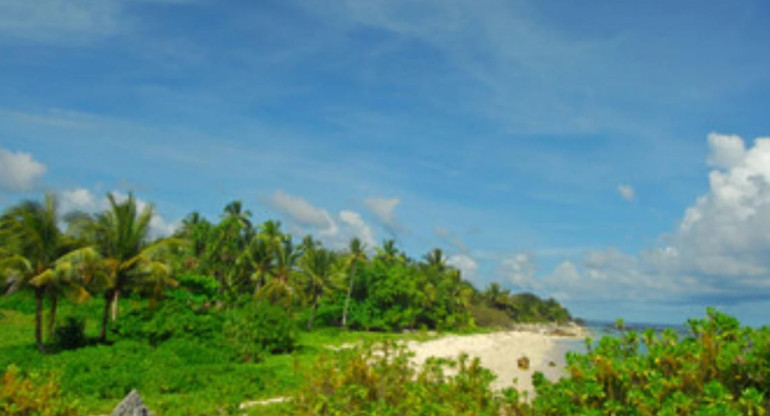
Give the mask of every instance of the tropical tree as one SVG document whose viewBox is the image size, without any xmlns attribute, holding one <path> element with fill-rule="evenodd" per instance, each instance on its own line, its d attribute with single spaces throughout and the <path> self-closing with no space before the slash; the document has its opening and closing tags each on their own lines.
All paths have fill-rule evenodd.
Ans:
<svg viewBox="0 0 770 416">
<path fill-rule="evenodd" d="M 262 235 L 256 235 L 251 241 L 240 255 L 236 261 L 236 265 L 243 271 L 254 286 L 253 292 L 256 297 L 260 290 L 265 284 L 266 280 L 273 272 L 275 265 L 274 252 L 275 254 L 274 245 L 269 238 Z"/>
<path fill-rule="evenodd" d="M 306 280 L 306 289 L 307 293 L 310 298 L 311 308 L 308 323 L 308 329 L 312 329 L 314 319 L 321 296 L 332 288 L 336 282 L 337 277 L 341 276 L 337 263 L 337 257 L 335 253 L 329 250 L 316 246 L 312 246 L 308 249 L 306 249 L 299 262 L 302 273 Z"/>
<path fill-rule="evenodd" d="M 270 277 L 266 283 L 259 291 L 258 296 L 267 298 L 272 301 L 284 303 L 287 307 L 291 305 L 296 291 L 296 283 L 293 278 L 297 265 L 297 261 L 303 252 L 294 244 L 290 235 L 286 235 L 281 239 L 280 243 L 273 247 L 273 252 L 275 263 L 272 269 Z"/>
<path fill-rule="evenodd" d="M 399 250 L 397 249 L 395 240 L 391 239 L 383 241 L 382 247 L 377 249 L 377 257 L 381 259 L 387 263 L 391 263 L 398 259 L 399 255 Z"/>
<path fill-rule="evenodd" d="M 149 244 L 150 222 L 154 214 L 153 209 L 149 204 L 140 210 L 135 198 L 130 193 L 123 202 L 118 202 L 114 194 L 107 194 L 109 208 L 96 216 L 87 228 L 90 238 L 102 257 L 107 270 L 107 275 L 104 293 L 105 304 L 103 312 L 100 339 L 104 342 L 110 315 L 113 321 L 117 319 L 118 309 L 118 301 L 122 293 L 134 287 L 141 287 L 151 275 L 152 280 L 168 282 L 170 270 L 161 255 L 163 250 L 170 244 L 179 244 L 179 240 L 165 239 Z"/>
<path fill-rule="evenodd" d="M 356 268 L 359 263 L 367 261 L 366 260 L 365 246 L 358 237 L 351 239 L 346 259 L 346 263 L 349 276 L 348 286 L 343 309 L 342 321 L 341 324 L 343 328 L 347 328 L 347 321 L 350 301 L 354 286 L 356 275 Z"/>
<path fill-rule="evenodd" d="M 440 248 L 435 248 L 429 252 L 425 255 L 423 257 L 428 267 L 434 268 L 440 272 L 444 271 L 446 267 L 446 258 Z"/>
<path fill-rule="evenodd" d="M 70 280 L 63 274 L 56 272 L 56 262 L 68 249 L 63 235 L 58 225 L 57 199 L 51 194 L 46 194 L 42 203 L 37 201 L 26 201 L 22 202 L 5 213 L 0 221 L 0 237 L 5 243 L 5 257 L 0 260 L 0 272 L 4 277 L 8 293 L 24 288 L 30 288 L 33 292 L 35 300 L 35 337 L 38 349 L 44 353 L 43 336 L 43 302 L 46 294 L 50 295 L 49 333 L 52 332 L 55 321 L 58 297 L 63 293 Z"/>
</svg>

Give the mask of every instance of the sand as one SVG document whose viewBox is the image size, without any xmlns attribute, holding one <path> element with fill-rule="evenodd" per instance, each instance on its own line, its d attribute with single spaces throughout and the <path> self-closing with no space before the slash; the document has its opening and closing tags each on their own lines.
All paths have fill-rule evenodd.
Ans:
<svg viewBox="0 0 770 416">
<path fill-rule="evenodd" d="M 534 392 L 531 381 L 534 371 L 540 371 L 550 380 L 555 381 L 563 375 L 565 364 L 564 356 L 569 347 L 566 340 L 584 337 L 584 332 L 578 331 L 568 336 L 551 334 L 554 331 L 536 330 L 525 328 L 511 331 L 469 335 L 452 335 L 425 342 L 409 342 L 408 347 L 415 353 L 414 362 L 423 363 L 428 357 L 455 358 L 463 352 L 472 357 L 479 357 L 482 365 L 492 371 L 498 377 L 492 384 L 492 389 L 500 389 L 513 386 L 532 397 Z M 520 369 L 517 362 L 521 357 L 528 357 L 530 365 L 528 369 Z"/>
</svg>

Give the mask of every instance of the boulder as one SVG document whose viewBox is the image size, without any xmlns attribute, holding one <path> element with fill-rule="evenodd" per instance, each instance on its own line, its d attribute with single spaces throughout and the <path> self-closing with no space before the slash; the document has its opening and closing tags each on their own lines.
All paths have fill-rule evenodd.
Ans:
<svg viewBox="0 0 770 416">
<path fill-rule="evenodd" d="M 143 402 L 138 392 L 133 388 L 129 393 L 114 410 L 111 416 L 152 416 L 152 414 Z"/>
</svg>

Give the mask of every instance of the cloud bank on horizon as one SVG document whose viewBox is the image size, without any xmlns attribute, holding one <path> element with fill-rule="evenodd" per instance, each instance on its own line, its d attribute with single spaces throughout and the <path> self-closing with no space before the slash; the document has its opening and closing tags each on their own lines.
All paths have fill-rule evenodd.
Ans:
<svg viewBox="0 0 770 416">
<path fill-rule="evenodd" d="M 718 304 L 737 314 L 761 322 L 760 309 L 770 307 L 767 139 L 743 140 L 768 134 L 766 95 L 770 93 L 769 4 L 760 0 L 742 2 L 652 1 L 630 8 L 610 0 L 585 4 L 513 0 L 338 1 L 327 4 L 299 1 L 123 0 L 0 0 L 0 208 L 49 190 L 60 193 L 63 207 L 92 212 L 104 208 L 106 191 L 133 192 L 156 208 L 153 235 L 167 235 L 191 209 L 215 219 L 226 203 L 241 198 L 258 220 L 279 217 L 295 235 L 309 233 L 340 249 L 355 235 L 371 248 L 391 237 L 414 258 L 436 246 L 445 248 L 447 260 L 480 286 L 496 280 L 511 288 L 556 296 L 580 316 L 629 315 L 679 322 L 705 304 Z"/>
</svg>

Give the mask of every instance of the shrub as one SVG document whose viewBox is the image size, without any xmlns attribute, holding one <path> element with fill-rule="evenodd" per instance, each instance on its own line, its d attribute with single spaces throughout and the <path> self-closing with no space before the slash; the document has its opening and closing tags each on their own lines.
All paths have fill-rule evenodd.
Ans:
<svg viewBox="0 0 770 416">
<path fill-rule="evenodd" d="M 43 415 L 50 416 L 73 416 L 80 413 L 77 404 L 63 397 L 56 382 L 52 379 L 43 379 L 36 375 L 22 376 L 16 366 L 9 366 L 0 379 L 0 414 L 7 416 Z"/>
<path fill-rule="evenodd" d="M 651 329 L 641 335 L 629 330 L 620 338 L 604 337 L 588 354 L 569 354 L 568 359 L 570 376 L 552 384 L 539 374 L 533 381 L 538 395 L 527 414 L 540 415 L 574 414 L 661 415 L 693 414 L 706 415 L 763 415 L 770 409 L 770 332 L 768 328 L 757 330 L 743 327 L 733 318 L 709 308 L 706 319 L 689 321 L 690 335 L 682 339 L 672 330 L 668 329 L 658 336 Z"/>
<path fill-rule="evenodd" d="M 81 348 L 86 345 L 87 341 L 85 334 L 86 319 L 69 316 L 66 319 L 64 324 L 60 324 L 55 330 L 54 336 L 56 345 L 60 348 L 65 350 Z"/>
<path fill-rule="evenodd" d="M 307 383 L 287 409 L 287 414 L 298 415 L 342 415 L 349 414 L 364 415 L 368 414 L 385 415 L 498 415 L 507 397 L 494 394 L 490 388 L 494 375 L 479 365 L 478 359 L 471 360 L 462 355 L 458 360 L 431 359 L 419 370 L 411 363 L 412 354 L 402 345 L 387 342 L 370 348 L 342 351 L 331 357 L 319 357 L 312 373 L 307 375 Z"/>
<path fill-rule="evenodd" d="M 259 361 L 265 353 L 281 353 L 293 351 L 297 341 L 297 332 L 295 324 L 286 310 L 278 306 L 264 302 L 258 302 L 250 301 L 241 308 L 231 309 L 225 314 L 224 333 L 227 339 L 244 361 Z"/>
<path fill-rule="evenodd" d="M 483 305 L 471 305 L 470 309 L 475 323 L 481 327 L 486 327 L 503 328 L 510 327 L 512 320 L 505 311 Z"/>
<path fill-rule="evenodd" d="M 124 316 L 112 326 L 112 332 L 121 337 L 149 341 L 153 346 L 172 338 L 183 338 L 188 339 L 192 338 L 204 340 L 218 340 L 222 327 L 222 321 L 219 313 L 202 310 L 193 310 L 191 306 L 181 301 L 168 299 L 158 309 L 139 309 L 132 311 Z"/>
</svg>

